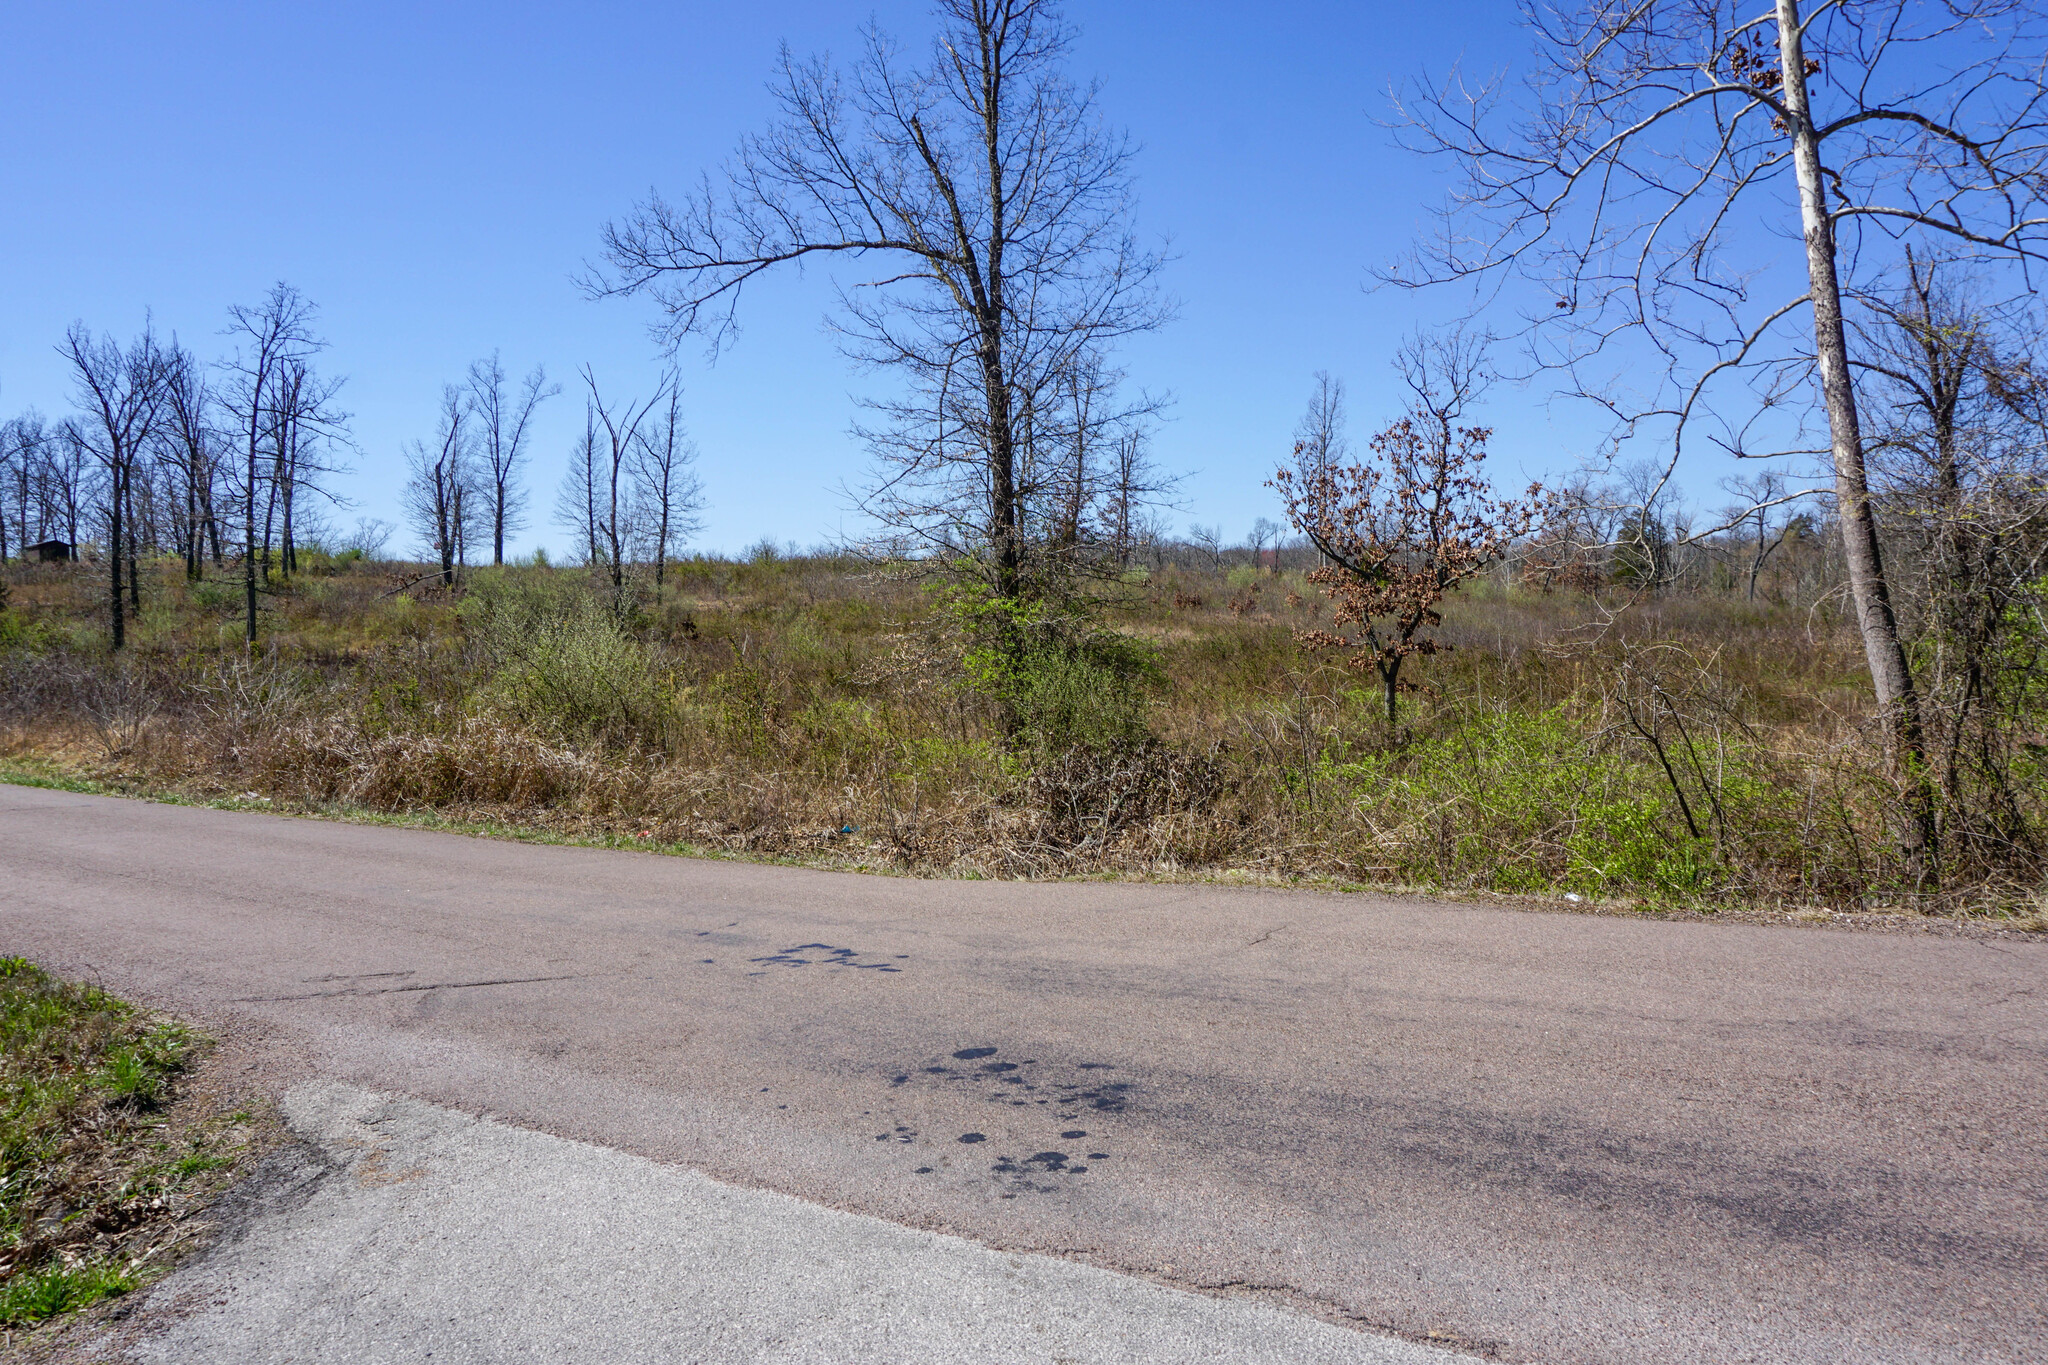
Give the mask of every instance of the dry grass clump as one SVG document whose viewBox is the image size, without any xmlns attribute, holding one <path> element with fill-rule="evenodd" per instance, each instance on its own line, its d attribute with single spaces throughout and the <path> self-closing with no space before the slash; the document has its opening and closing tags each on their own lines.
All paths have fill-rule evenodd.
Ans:
<svg viewBox="0 0 2048 1365">
<path fill-rule="evenodd" d="M 1900 804 L 1866 712 L 1855 643 L 1826 613 L 1712 598 L 1650 599 L 1606 615 L 1582 598 L 1485 587 L 1447 604 L 1446 653 L 1416 664 L 1421 685 L 1390 734 L 1380 699 L 1355 676 L 1307 661 L 1293 641 L 1324 609 L 1297 574 L 1165 568 L 1107 592 L 1098 643 L 1048 645 L 997 678 L 979 666 L 918 583 L 850 561 L 781 559 L 678 565 L 663 596 L 614 593 L 575 570 L 477 571 L 461 592 L 393 592 L 394 574 L 359 566 L 279 587 L 263 651 L 245 656 L 205 591 L 167 571 L 151 590 L 134 650 L 113 661 L 90 639 L 90 587 L 41 569 L 15 594 L 11 644 L 0 645 L 0 739 L 15 750 L 198 794 L 254 792 L 297 805 L 438 814 L 505 825 L 932 874 L 981 876 L 1254 874 L 1693 905 L 1894 906 L 2034 915 L 2048 802 L 2038 764 L 2016 766 L 2014 838 L 1952 860 L 1939 887 L 1907 881 L 1888 836 Z"/>
</svg>

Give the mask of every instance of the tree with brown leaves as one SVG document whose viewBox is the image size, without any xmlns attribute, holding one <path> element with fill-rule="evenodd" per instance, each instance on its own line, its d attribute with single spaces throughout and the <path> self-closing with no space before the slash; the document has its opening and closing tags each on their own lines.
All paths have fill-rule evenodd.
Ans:
<svg viewBox="0 0 2048 1365">
<path fill-rule="evenodd" d="M 1269 484 L 1281 493 L 1287 517 L 1327 561 L 1307 576 L 1335 605 L 1331 630 L 1298 631 L 1296 638 L 1306 649 L 1345 653 L 1351 669 L 1376 672 L 1384 689 L 1388 728 L 1397 724 L 1399 695 L 1416 687 L 1400 677 L 1406 660 L 1451 649 L 1431 633 L 1443 622 L 1439 606 L 1460 585 L 1501 561 L 1515 543 L 1538 527 L 1551 502 L 1535 483 L 1521 499 L 1500 499 L 1480 470 L 1491 430 L 1461 422 L 1467 407 L 1487 385 L 1479 344 L 1456 335 L 1412 344 L 1400 361 L 1414 395 L 1409 412 L 1372 439 L 1370 459 L 1347 465 L 1314 461 L 1297 445 L 1294 468 L 1282 466 Z"/>
</svg>

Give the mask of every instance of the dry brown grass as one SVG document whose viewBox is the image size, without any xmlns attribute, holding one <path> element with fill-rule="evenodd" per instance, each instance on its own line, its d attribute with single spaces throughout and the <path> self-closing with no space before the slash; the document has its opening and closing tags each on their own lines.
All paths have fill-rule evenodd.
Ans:
<svg viewBox="0 0 2048 1365">
<path fill-rule="evenodd" d="M 0 655 L 0 736 L 16 752 L 205 796 L 253 792 L 298 805 L 438 813 L 501 825 L 942 875 L 1246 875 L 1600 896 L 1663 904 L 1896 905 L 2033 914 L 2040 871 L 2029 853 L 1954 868 L 1940 889 L 1905 885 L 1885 834 L 1898 799 L 1873 744 L 1854 642 L 1826 612 L 1705 597 L 1649 600 L 1606 618 L 1582 598 L 1484 588 L 1452 602 L 1443 635 L 1456 648 L 1415 668 L 1424 689 L 1389 736 L 1360 680 L 1304 660 L 1291 635 L 1324 609 L 1297 576 L 1168 569 L 1108 595 L 1103 617 L 1155 649 L 1160 679 L 1145 710 L 1147 738 L 1030 754 L 1003 742 L 993 706 L 966 684 L 931 597 L 918 582 L 840 560 L 680 565 L 659 603 L 642 592 L 616 629 L 570 570 L 477 574 L 473 592 L 395 592 L 392 572 L 356 566 L 311 575 L 270 597 L 265 647 L 247 658 L 234 637 L 233 601 L 167 573 L 153 585 L 130 657 L 109 662 L 93 627 L 94 583 L 58 567 L 14 571 L 14 643 Z M 1627 720 L 1654 702 L 1650 737 Z M 2041 829 L 2037 789 L 2026 817 Z"/>
</svg>

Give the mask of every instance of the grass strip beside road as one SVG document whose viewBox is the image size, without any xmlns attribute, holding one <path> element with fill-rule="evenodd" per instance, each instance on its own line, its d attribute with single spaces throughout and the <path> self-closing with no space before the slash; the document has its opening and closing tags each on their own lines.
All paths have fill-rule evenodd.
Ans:
<svg viewBox="0 0 2048 1365">
<path fill-rule="evenodd" d="M 167 1253 L 186 1240 L 188 1219 L 225 1181 L 247 1143 L 251 1116 L 245 1112 L 193 1121 L 176 1110 L 182 1084 L 207 1042 L 177 1021 L 135 1007 L 90 984 L 62 980 L 20 957 L 0 957 L 0 1326 L 20 1327 L 68 1313 L 136 1288 L 167 1262 Z"/>
<path fill-rule="evenodd" d="M 576 822 L 552 826 L 502 810 L 472 815 L 429 807 L 385 811 L 342 802 L 314 802 L 196 787 L 192 790 L 106 768 L 20 753 L 0 759 L 0 784 L 229 811 L 246 811 L 372 826 L 414 829 L 531 844 L 630 851 L 729 862 L 862 874 L 973 881 L 986 879 L 974 868 L 914 868 L 852 850 L 823 850 L 806 854 L 729 848 Z M 1719 904 L 1677 905 L 1643 899 L 1531 893 L 1509 894 L 1469 889 L 1451 894 L 1432 886 L 1231 868 L 1169 874 L 1100 869 L 1032 880 L 1100 883 L 1181 884 L 1271 888 L 1343 894 L 1373 894 L 1530 911 L 1683 921 L 2001 936 L 2048 933 L 2048 900 L 2023 913 L 2007 911 L 1948 917 L 1882 909 L 1872 912 L 1838 911 L 1815 905 L 1786 908 L 1746 904 L 1734 897 Z"/>
</svg>

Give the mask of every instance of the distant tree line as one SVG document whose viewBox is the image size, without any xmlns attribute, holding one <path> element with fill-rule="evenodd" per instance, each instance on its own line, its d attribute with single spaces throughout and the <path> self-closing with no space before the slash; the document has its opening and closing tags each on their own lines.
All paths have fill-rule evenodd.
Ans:
<svg viewBox="0 0 2048 1365">
<path fill-rule="evenodd" d="M 296 289 L 280 282 L 257 304 L 229 308 L 228 354 L 210 362 L 148 324 L 129 341 L 75 323 L 58 348 L 72 375 L 74 412 L 51 420 L 33 409 L 0 422 L 0 559 L 23 556 L 40 544 L 67 558 L 91 557 L 106 574 L 109 639 L 120 649 L 143 602 L 142 561 L 176 554 L 191 580 L 236 569 L 243 581 L 246 638 L 256 639 L 259 595 L 275 580 L 299 573 L 302 547 L 331 534 L 330 511 L 341 504 L 329 481 L 346 471 L 347 415 L 333 405 L 342 381 L 321 375 L 312 362 L 324 346 L 313 328 L 316 310 Z"/>
</svg>

